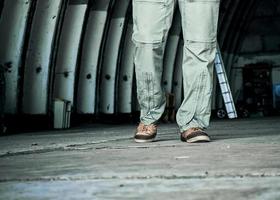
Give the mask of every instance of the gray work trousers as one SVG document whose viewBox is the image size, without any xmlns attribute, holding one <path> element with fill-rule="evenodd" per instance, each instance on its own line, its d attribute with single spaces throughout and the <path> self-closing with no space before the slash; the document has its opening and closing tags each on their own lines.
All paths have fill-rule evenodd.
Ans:
<svg viewBox="0 0 280 200">
<path fill-rule="evenodd" d="M 184 51 L 182 68 L 183 76 L 184 99 L 176 115 L 176 120 L 181 132 L 193 127 L 208 128 L 211 112 L 211 100 L 213 84 L 213 70 L 216 47 L 217 26 L 220 0 L 178 0 L 180 10 L 182 19 L 182 26 L 184 41 Z M 164 112 L 166 101 L 162 85 L 163 57 L 165 45 L 170 27 L 171 27 L 176 0 L 133 0 L 133 34 L 132 39 L 136 47 L 135 50 L 134 60 L 136 75 L 137 91 L 137 95 L 141 111 L 140 121 L 147 125 L 157 122 Z"/>
</svg>

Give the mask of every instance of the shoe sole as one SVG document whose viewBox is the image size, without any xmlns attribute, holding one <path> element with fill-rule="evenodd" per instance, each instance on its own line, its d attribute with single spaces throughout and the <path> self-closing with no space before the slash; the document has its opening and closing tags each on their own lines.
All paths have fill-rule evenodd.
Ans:
<svg viewBox="0 0 280 200">
<path fill-rule="evenodd" d="M 195 143 L 198 142 L 196 143 L 201 142 L 210 142 L 211 141 L 209 137 L 205 136 L 198 136 L 187 140 L 186 142 L 191 143 Z"/>
<path fill-rule="evenodd" d="M 146 140 L 137 139 L 135 139 L 133 140 L 137 143 L 147 143 L 155 141 L 154 140 L 154 138 Z"/>
</svg>

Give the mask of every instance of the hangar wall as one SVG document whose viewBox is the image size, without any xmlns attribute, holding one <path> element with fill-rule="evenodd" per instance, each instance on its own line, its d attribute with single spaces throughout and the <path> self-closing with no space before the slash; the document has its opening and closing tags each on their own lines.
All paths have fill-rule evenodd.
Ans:
<svg viewBox="0 0 280 200">
<path fill-rule="evenodd" d="M 130 39 L 132 33 L 131 0 L 92 0 L 1 0 L 0 5 L 1 16 L 0 21 L 0 63 L 5 69 L 6 88 L 5 99 L 5 114 L 37 114 L 44 115 L 51 112 L 54 99 L 64 99 L 72 102 L 74 112 L 82 114 L 92 114 L 103 113 L 107 114 L 122 113 L 130 113 L 139 110 L 135 96 L 135 90 L 133 58 L 133 45 Z M 222 0 L 221 4 L 219 26 L 219 42 L 229 78 L 232 87 L 235 100 L 239 99 L 239 94 L 242 89 L 242 67 L 249 64 L 266 61 L 273 64 L 273 75 L 275 83 L 280 82 L 279 71 L 279 60 L 280 43 L 279 24 L 280 2 L 272 0 L 264 1 L 258 0 L 238 1 Z M 177 9 L 175 13 L 173 25 L 170 32 L 165 53 L 163 83 L 167 93 L 174 93 L 177 108 L 182 98 L 182 83 L 180 73 L 183 45 L 180 24 L 180 15 Z M 223 107 L 223 102 L 217 84 L 213 100 L 213 109 Z"/>
</svg>

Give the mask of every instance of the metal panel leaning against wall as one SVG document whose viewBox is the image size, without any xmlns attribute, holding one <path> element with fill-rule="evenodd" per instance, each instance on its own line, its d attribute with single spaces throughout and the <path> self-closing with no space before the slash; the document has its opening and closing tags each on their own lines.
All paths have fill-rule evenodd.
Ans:
<svg viewBox="0 0 280 200">
<path fill-rule="evenodd" d="M 94 114 L 96 111 L 96 100 L 98 73 L 99 72 L 98 68 L 100 61 L 100 56 L 102 52 L 102 43 L 106 38 L 105 30 L 109 13 L 108 14 L 111 3 L 110 4 L 111 0 L 95 0 L 91 6 L 89 13 L 89 16 L 84 38 L 81 59 L 77 96 L 77 112 L 83 114 Z"/>
<path fill-rule="evenodd" d="M 184 42 L 183 37 L 181 37 L 178 44 L 176 57 L 175 62 L 173 78 L 173 84 L 172 91 L 175 95 L 175 110 L 178 110 L 182 102 L 183 98 L 183 89 L 182 64 L 183 60 Z"/>
<path fill-rule="evenodd" d="M 181 31 L 181 18 L 180 13 L 178 7 L 175 9 L 173 22 L 169 32 L 169 34 L 166 45 L 164 58 L 163 67 L 163 85 L 166 93 L 171 93 L 172 87 L 172 81 L 174 69 L 175 59 L 176 59 L 177 49 L 180 37 Z"/>
<path fill-rule="evenodd" d="M 121 56 L 121 60 L 119 74 L 117 100 L 117 112 L 122 113 L 131 113 L 132 111 L 132 97 L 133 93 L 132 89 L 133 85 L 134 69 L 134 53 L 135 47 L 132 41 L 133 27 L 133 23 L 131 10 L 130 8 L 128 15 L 127 14 L 128 22 L 125 36 L 124 43 L 123 52 Z"/>
<path fill-rule="evenodd" d="M 24 76 L 23 95 L 23 100 L 22 109 L 23 113 L 32 114 L 47 114 L 48 93 L 49 85 L 49 75 L 51 63 L 51 58 L 56 29 L 60 11 L 61 6 L 63 0 L 37 0 L 37 3 L 35 13 L 33 19 L 29 43 L 28 44 L 27 54 L 25 64 Z"/>
<path fill-rule="evenodd" d="M 123 36 L 124 29 L 126 21 L 126 14 L 131 0 L 120 0 L 115 2 L 115 5 L 110 23 L 110 25 L 107 39 L 104 54 L 104 59 L 102 65 L 101 79 L 100 92 L 100 112 L 102 113 L 111 114 L 115 113 L 116 109 L 115 103 L 116 97 L 116 93 L 117 85 L 116 87 L 117 79 L 117 70 L 119 59 L 120 52 Z"/>
<path fill-rule="evenodd" d="M 21 61 L 22 52 L 23 48 L 26 29 L 30 9 L 32 2 L 31 0 L 24 0 L 26 1 L 18 0 L 5 0 L 4 3 L 1 15 L 0 24 L 0 42 L 1 46 L 0 51 L 0 64 L 5 65 L 9 68 L 9 72 L 5 73 L 6 83 L 6 97 L 5 112 L 9 114 L 16 114 L 18 111 L 19 78 L 19 72 L 22 64 Z"/>
<path fill-rule="evenodd" d="M 54 86 L 53 97 L 68 101 L 70 101 L 73 106 L 74 95 L 74 91 L 75 79 L 77 64 L 78 55 L 80 44 L 85 15 L 87 8 L 87 1 L 83 0 L 69 0 L 66 10 L 59 42 L 58 46 L 58 50 L 56 59 L 54 79 Z"/>
</svg>

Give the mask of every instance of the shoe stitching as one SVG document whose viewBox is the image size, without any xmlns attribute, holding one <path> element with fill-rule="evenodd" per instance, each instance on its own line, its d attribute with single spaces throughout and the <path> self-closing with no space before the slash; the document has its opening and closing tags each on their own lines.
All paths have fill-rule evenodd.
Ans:
<svg viewBox="0 0 280 200">
<path fill-rule="evenodd" d="M 155 134 L 156 130 L 156 125 L 152 124 L 148 125 L 143 125 L 145 124 L 140 123 L 137 129 L 137 131 L 136 135 L 147 135 L 149 136 Z"/>
</svg>

